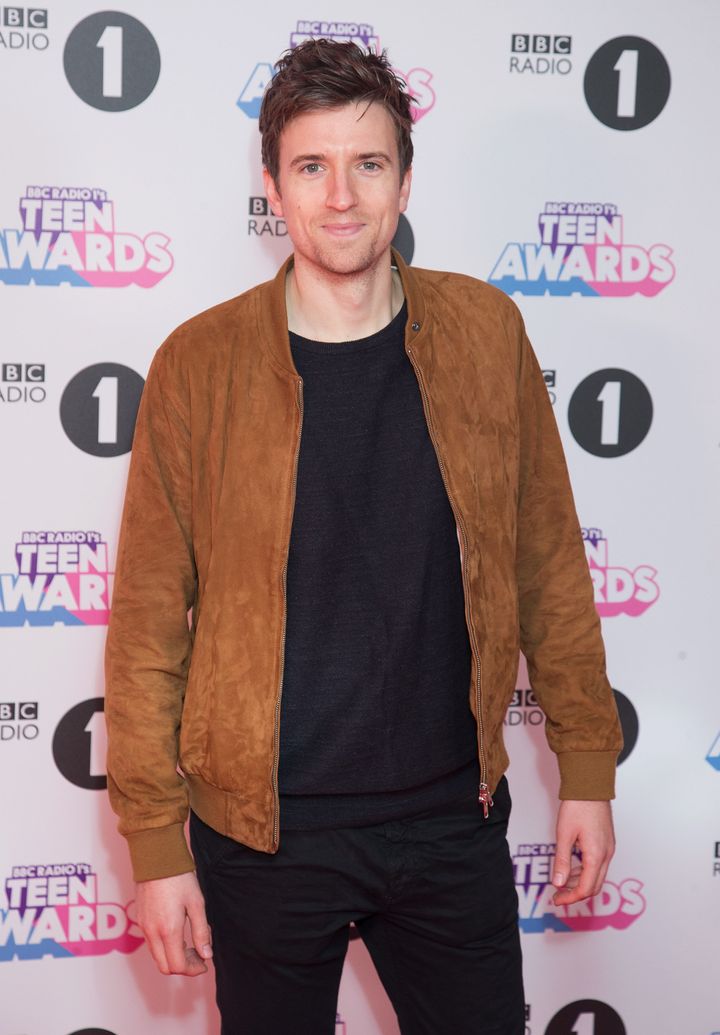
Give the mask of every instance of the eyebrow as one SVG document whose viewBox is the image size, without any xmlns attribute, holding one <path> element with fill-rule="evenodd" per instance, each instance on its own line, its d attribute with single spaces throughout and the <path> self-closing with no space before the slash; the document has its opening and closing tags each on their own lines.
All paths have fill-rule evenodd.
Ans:
<svg viewBox="0 0 720 1035">
<path fill-rule="evenodd" d="M 353 160 L 366 161 L 376 159 L 384 159 L 388 164 L 392 165 L 392 159 L 387 153 L 380 151 L 357 153 L 352 156 Z M 320 153 L 314 154 L 305 154 L 299 155 L 292 159 L 290 166 L 291 169 L 304 163 L 325 161 L 327 155 Z"/>
</svg>

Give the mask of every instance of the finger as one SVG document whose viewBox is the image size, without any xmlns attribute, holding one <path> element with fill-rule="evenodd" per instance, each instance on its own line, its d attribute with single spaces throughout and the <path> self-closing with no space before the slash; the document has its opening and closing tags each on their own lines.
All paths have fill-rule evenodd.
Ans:
<svg viewBox="0 0 720 1035">
<path fill-rule="evenodd" d="M 206 964 L 193 947 L 185 947 L 186 967 L 184 972 L 186 976 L 194 977 L 207 972 L 208 968 Z"/>
<path fill-rule="evenodd" d="M 184 940 L 181 944 L 181 956 L 178 958 L 174 957 L 169 959 L 170 973 L 174 975 L 188 976 L 192 977 L 207 972 L 207 967 L 203 960 L 199 957 L 194 948 L 188 947 Z M 174 949 L 178 948 L 174 945 Z"/>
<path fill-rule="evenodd" d="M 184 924 L 178 925 L 173 924 L 160 931 L 168 964 L 172 974 L 184 974 L 186 970 L 186 944 L 183 937 L 183 930 Z"/>
<path fill-rule="evenodd" d="M 579 884 L 581 875 L 579 867 L 573 867 L 564 887 L 553 894 L 553 902 L 557 905 L 566 904 L 571 901 L 571 893 L 575 891 Z"/>
<path fill-rule="evenodd" d="M 587 899 L 593 895 L 599 867 L 597 863 L 584 856 L 582 867 L 576 887 L 571 890 L 559 892 L 558 897 L 560 904 L 569 904 Z"/>
<path fill-rule="evenodd" d="M 562 887 L 566 884 L 571 872 L 571 864 L 572 850 L 574 843 L 574 837 L 572 838 L 558 827 L 556 851 L 553 873 L 552 882 L 556 887 Z"/>
<path fill-rule="evenodd" d="M 212 959 L 212 942 L 211 931 L 207 920 L 202 896 L 198 896 L 187 907 L 187 914 L 189 920 L 192 940 L 195 951 L 201 959 Z"/>
<path fill-rule="evenodd" d="M 160 972 L 165 975 L 169 975 L 171 973 L 164 947 L 162 940 L 158 934 L 153 930 L 143 928 L 143 930 L 149 950 L 154 961 Z"/>
<path fill-rule="evenodd" d="M 605 882 L 611 859 L 611 856 L 608 856 L 601 866 L 598 874 L 592 894 L 594 895 L 599 894 L 602 889 Z"/>
<path fill-rule="evenodd" d="M 577 866 L 574 866 L 571 871 L 565 886 L 565 889 L 575 889 L 579 884 L 581 877 L 581 868 Z"/>
</svg>

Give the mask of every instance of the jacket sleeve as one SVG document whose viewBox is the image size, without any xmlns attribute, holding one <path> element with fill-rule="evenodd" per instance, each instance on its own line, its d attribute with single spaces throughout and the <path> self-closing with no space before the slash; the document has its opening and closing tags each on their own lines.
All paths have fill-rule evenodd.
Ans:
<svg viewBox="0 0 720 1035">
<path fill-rule="evenodd" d="M 516 573 L 519 598 L 520 647 L 527 659 L 531 685 L 546 716 L 547 742 L 558 757 L 561 799 L 604 800 L 613 798 L 616 758 L 622 747 L 622 735 L 614 697 L 606 675 L 605 654 L 593 590 L 561 441 L 542 372 L 526 335 L 519 312 L 515 309 L 520 352 L 519 366 L 520 475 L 519 480 Z"/>
<path fill-rule="evenodd" d="M 196 576 L 191 535 L 191 476 L 188 387 L 169 341 L 157 353 L 149 371 L 137 417 L 120 536 L 106 650 L 106 719 L 108 734 L 108 787 L 111 806 L 119 817 L 118 829 L 128 840 L 135 880 L 155 879 L 191 870 L 195 867 L 183 834 L 188 807 L 184 781 L 178 770 L 178 736 L 191 651 L 188 613 L 195 599 Z"/>
</svg>

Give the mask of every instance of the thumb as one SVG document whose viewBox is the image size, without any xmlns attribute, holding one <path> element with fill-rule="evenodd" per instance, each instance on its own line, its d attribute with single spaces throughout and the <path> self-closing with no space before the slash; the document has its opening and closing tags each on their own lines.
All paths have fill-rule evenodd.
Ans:
<svg viewBox="0 0 720 1035">
<path fill-rule="evenodd" d="M 571 846 L 567 844 L 562 844 L 558 843 L 556 851 L 552 880 L 553 885 L 557 887 L 563 887 L 566 883 L 570 874 L 571 864 Z"/>
<path fill-rule="evenodd" d="M 202 960 L 212 959 L 212 941 L 210 928 L 208 924 L 202 898 L 199 897 L 187 906 L 187 913 L 190 924 L 191 936 L 194 948 Z"/>
</svg>

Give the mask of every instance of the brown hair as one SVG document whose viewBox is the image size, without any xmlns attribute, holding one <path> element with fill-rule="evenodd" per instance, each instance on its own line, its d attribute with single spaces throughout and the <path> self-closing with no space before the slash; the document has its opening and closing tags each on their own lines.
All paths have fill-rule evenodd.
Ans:
<svg viewBox="0 0 720 1035">
<path fill-rule="evenodd" d="M 404 83 L 391 69 L 385 51 L 378 55 L 364 50 L 353 42 L 338 42 L 322 38 L 307 40 L 295 48 L 284 53 L 276 64 L 276 72 L 263 97 L 259 120 L 262 143 L 262 162 L 277 184 L 279 164 L 279 142 L 282 131 L 289 121 L 299 114 L 325 108 L 337 108 L 351 102 L 381 103 L 392 117 L 396 127 L 401 179 L 411 164 L 413 156 L 411 104 L 413 100 Z"/>
</svg>

